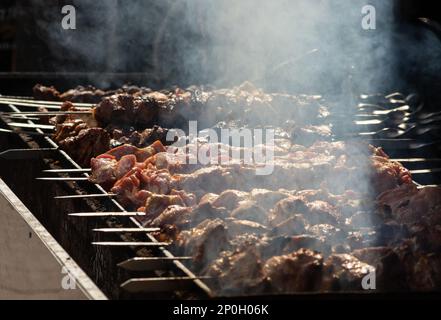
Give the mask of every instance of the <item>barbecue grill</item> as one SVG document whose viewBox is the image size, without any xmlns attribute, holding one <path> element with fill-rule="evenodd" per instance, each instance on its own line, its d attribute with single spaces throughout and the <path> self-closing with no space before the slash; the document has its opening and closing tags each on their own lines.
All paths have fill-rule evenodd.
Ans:
<svg viewBox="0 0 441 320">
<path fill-rule="evenodd" d="M 10 112 L 14 112 L 13 119 L 4 113 L 2 125 L 5 131 L 1 136 L 3 149 L 1 155 L 2 161 L 8 161 L 7 171 L 1 174 L 17 193 L 54 234 L 62 244 L 92 277 L 110 298 L 136 298 L 169 297 L 172 293 L 176 298 L 215 297 L 210 287 L 210 277 L 200 277 L 192 271 L 192 257 L 175 255 L 167 248 L 168 244 L 160 242 L 151 234 L 158 228 L 144 228 L 137 218 L 142 212 L 129 212 L 109 193 L 100 186 L 87 181 L 91 170 L 80 166 L 52 140 L 47 130 L 52 128 L 39 125 L 32 120 L 32 114 L 24 109 L 44 103 L 29 98 L 2 96 Z M 356 134 L 373 144 L 381 146 L 392 156 L 409 168 L 415 177 L 415 184 L 422 185 L 439 185 L 439 159 L 433 156 L 438 150 L 438 142 L 432 138 L 438 134 L 438 127 L 432 126 L 425 131 L 413 126 L 408 129 L 401 129 L 409 118 L 420 118 L 429 123 L 437 123 L 438 113 L 427 113 L 419 96 L 395 93 L 386 96 L 374 95 L 361 95 L 357 111 L 351 119 L 342 119 L 331 111 L 331 121 L 335 128 L 342 128 L 341 123 L 345 122 L 344 131 L 334 129 L 333 139 L 339 139 Z"/>
<path fill-rule="evenodd" d="M 135 165 L 142 164 L 168 147 L 164 135 L 196 118 L 203 129 L 276 129 L 277 137 L 301 148 L 281 155 L 281 163 L 293 164 L 290 152 L 308 149 L 317 142 L 342 144 L 356 142 L 370 149 L 366 160 L 384 161 L 396 184 L 366 193 L 338 181 L 334 184 L 311 183 L 315 191 L 349 198 L 348 194 L 340 194 L 339 182 L 343 190 L 370 196 L 377 192 L 393 198 L 393 192 L 404 186 L 416 192 L 441 187 L 441 117 L 436 66 L 426 68 L 426 60 L 438 58 L 436 38 L 441 32 L 435 17 L 424 12 L 411 14 L 408 1 L 395 1 L 393 5 L 373 1 L 373 8 L 378 7 L 377 29 L 349 30 L 354 26 L 360 29 L 360 6 L 367 4 L 357 0 L 356 10 L 348 8 L 346 22 L 328 13 L 335 8 L 328 4 L 315 8 L 306 1 L 297 0 L 295 5 L 284 2 L 285 10 L 264 1 L 252 5 L 225 1 L 209 9 L 197 1 L 171 4 L 166 2 L 152 6 L 136 3 L 128 10 L 121 10 L 123 1 L 115 0 L 88 10 L 77 10 L 79 20 L 89 22 L 74 33 L 49 24 L 59 18 L 59 7 L 46 8 L 44 18 L 29 18 L 46 5 L 40 4 L 18 6 L 23 23 L 17 27 L 17 49 L 11 52 L 11 70 L 0 73 L 0 176 L 109 299 L 196 299 L 269 295 L 273 298 L 379 296 L 384 292 L 321 289 L 275 290 L 268 272 L 256 291 L 222 290 L 214 273 L 176 240 L 183 233 L 197 228 L 190 222 L 183 228 L 144 223 L 149 214 L 148 202 L 127 204 L 128 197 L 96 179 L 93 161 L 103 156 L 119 162 L 111 151 L 128 145 L 136 150 L 155 149 L 147 159 L 140 160 L 132 153 Z M 253 189 L 281 192 L 295 200 L 291 213 L 303 219 L 303 233 L 273 233 L 280 226 L 270 219 L 281 200 L 262 207 L 267 220 L 237 218 L 227 206 L 223 207 L 227 213 L 219 219 L 215 214 L 195 218 L 215 220 L 256 222 L 268 238 L 304 236 L 318 239 L 322 228 L 313 233 L 308 228 L 319 225 L 350 227 L 337 230 L 345 237 L 341 246 L 326 243 L 329 253 L 305 245 L 282 253 L 257 256 L 267 263 L 271 258 L 286 256 L 305 249 L 310 256 L 318 252 L 324 265 L 331 255 L 347 254 L 365 265 L 371 265 L 352 253 L 358 249 L 371 249 L 374 245 L 347 246 L 348 231 L 386 226 L 386 219 L 362 229 L 356 219 L 367 219 L 358 213 L 383 215 L 407 231 L 408 225 L 393 215 L 389 205 L 378 209 L 371 198 L 355 198 L 351 213 L 334 223 L 306 221 L 307 201 L 294 198 L 308 187 L 289 181 L 303 174 L 289 167 L 285 184 L 253 183 Z M 185 203 L 181 206 L 193 212 L 205 196 L 219 196 L 229 189 L 218 185 L 216 190 L 174 188 L 169 184 L 165 193 L 147 188 L 138 190 L 161 196 L 169 196 L 173 190 L 194 196 L 192 204 Z M 364 164 L 344 172 L 349 161 L 331 168 L 330 178 L 353 173 Z M 409 246 L 411 253 L 425 258 L 435 250 Z M 75 149 L 95 139 L 96 143 L 80 158 Z M 393 246 L 386 240 L 384 247 L 393 251 L 410 237 L 400 236 Z M 135 20 L 137 7 L 140 11 L 151 8 L 149 19 Z M 412 41 L 435 47 L 431 52 L 408 46 Z M 80 137 L 78 128 L 88 128 L 87 140 L 65 143 Z M 330 160 L 323 160 L 322 167 L 309 176 L 314 178 L 327 170 Z M 90 83 L 98 87 L 80 87 L 64 92 L 54 89 L 70 89 L 76 85 Z M 407 232 L 417 238 L 431 228 Z M 251 195 L 244 183 L 233 190 Z M 268 15 L 274 19 L 271 28 L 262 22 Z M 439 247 L 439 230 L 423 241 L 433 238 Z M 436 290 L 441 290 L 441 274 L 436 276 Z M 44 59 L 46 45 L 51 54 L 49 59 Z M 114 183 L 124 180 L 113 172 Z M 289 108 L 307 106 L 296 113 Z M 335 1 L 337 10 L 346 7 Z M 329 205 L 321 211 L 330 215 Z M 169 171 L 169 177 L 183 173 Z M 193 144 L 187 131 L 185 140 Z M 152 171 L 160 171 L 155 161 Z M 417 19 L 422 14 L 432 19 Z M 131 83 L 149 86 L 136 88 Z"/>
</svg>

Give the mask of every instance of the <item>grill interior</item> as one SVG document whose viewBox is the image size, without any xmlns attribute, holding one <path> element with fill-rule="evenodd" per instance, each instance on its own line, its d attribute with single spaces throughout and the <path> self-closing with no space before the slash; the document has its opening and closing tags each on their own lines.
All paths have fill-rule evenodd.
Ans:
<svg viewBox="0 0 441 320">
<path fill-rule="evenodd" d="M 43 135 L 7 134 L 0 135 L 2 151 L 10 149 L 36 149 L 31 153 L 9 155 L 14 161 L 1 159 L 2 176 L 5 180 L 37 217 L 106 294 L 112 299 L 163 298 L 197 298 L 214 296 L 210 286 L 210 279 L 199 277 L 192 272 L 191 257 L 177 257 L 164 246 L 154 245 L 158 242 L 149 232 L 116 233 L 92 232 L 98 228 L 141 228 L 141 224 L 133 217 L 100 217 L 88 218 L 67 216 L 68 212 L 125 212 L 124 207 L 111 197 L 99 197 L 63 200 L 53 197 L 76 194 L 106 194 L 103 188 L 86 181 L 65 181 L 49 183 L 35 180 L 44 169 L 80 169 L 81 167 L 62 150 L 55 150 L 58 146 L 43 130 L 28 128 L 23 130 L 35 132 Z M 439 185 L 441 180 L 439 160 L 437 156 L 439 149 L 439 115 L 426 110 L 423 101 L 416 95 L 406 95 L 395 93 L 387 96 L 375 95 L 366 95 L 361 97 L 356 112 L 349 117 L 339 114 L 331 109 L 331 122 L 333 126 L 333 138 L 339 140 L 361 133 L 363 138 L 376 146 L 381 146 L 392 158 L 397 159 L 412 171 L 415 182 L 420 185 Z M 120 242 L 149 242 L 153 245 L 120 246 L 94 246 L 90 243 L 103 241 Z M 26 109 L 10 104 L 10 111 L 21 112 Z M 13 119 L 24 123 L 35 124 L 24 115 L 22 119 Z M 2 121 L 2 128 L 9 128 L 6 121 Z M 78 174 L 87 177 L 88 173 Z"/>
</svg>

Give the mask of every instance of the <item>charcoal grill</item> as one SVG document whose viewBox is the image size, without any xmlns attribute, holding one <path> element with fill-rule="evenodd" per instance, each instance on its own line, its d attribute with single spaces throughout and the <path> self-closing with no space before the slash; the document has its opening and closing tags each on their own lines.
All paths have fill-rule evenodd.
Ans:
<svg viewBox="0 0 441 320">
<path fill-rule="evenodd" d="M 82 169 L 67 153 L 59 149 L 57 145 L 42 128 L 32 128 L 36 125 L 27 115 L 20 118 L 30 127 L 25 129 L 26 133 L 17 130 L 16 134 L 1 134 L 0 139 L 2 143 L 3 158 L 15 159 L 14 163 L 2 167 L 11 169 L 2 173 L 3 177 L 34 212 L 98 285 L 111 298 L 119 299 L 130 298 L 168 298 L 173 297 L 188 298 L 215 297 L 209 285 L 211 279 L 199 277 L 191 271 L 191 258 L 175 256 L 165 245 L 157 241 L 148 229 L 144 229 L 134 214 L 129 212 L 100 186 L 77 178 L 72 181 L 63 177 L 61 183 L 48 184 L 44 182 L 34 180 L 45 169 L 53 170 L 62 169 Z M 383 117 L 383 122 L 365 125 L 345 126 L 346 131 L 334 132 L 334 138 L 342 138 L 360 131 L 373 133 L 364 135 L 372 144 L 384 147 L 388 154 L 400 161 L 416 176 L 415 183 L 419 185 L 441 185 L 441 176 L 440 159 L 434 156 L 438 150 L 439 143 L 424 131 L 425 137 L 410 132 L 397 139 L 384 137 L 381 130 L 391 123 L 384 120 L 389 117 Z M 398 93 L 384 97 L 378 95 L 362 96 L 362 103 L 369 104 L 369 112 L 364 108 L 360 108 L 354 119 L 372 119 L 375 112 L 406 107 L 408 100 L 402 95 Z M 68 212 L 93 212 L 90 216 L 69 217 Z M 10 103 L 9 111 L 24 113 L 25 109 Z M 81 199 L 62 200 L 63 196 L 77 194 Z M 87 180 L 88 174 L 85 169 L 79 176 Z M 332 122 L 341 124 L 342 119 L 331 117 Z M 2 127 L 11 130 L 6 121 L 2 121 Z M 398 128 L 403 122 L 398 121 L 393 124 Z M 20 115 L 13 121 L 19 121 Z M 352 294 L 345 291 L 344 295 Z M 107 213 L 101 215 L 96 212 Z M 34 159 L 31 163 L 28 158 Z"/>
</svg>

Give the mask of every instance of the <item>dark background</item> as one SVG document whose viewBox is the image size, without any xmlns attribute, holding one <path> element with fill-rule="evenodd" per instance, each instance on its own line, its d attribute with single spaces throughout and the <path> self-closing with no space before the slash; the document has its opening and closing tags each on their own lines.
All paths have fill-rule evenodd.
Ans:
<svg viewBox="0 0 441 320">
<path fill-rule="evenodd" d="M 31 87 L 37 82 L 57 85 L 61 90 L 81 84 L 91 84 L 101 87 L 113 87 L 128 83 L 150 86 L 156 88 L 173 85 L 210 84 L 217 81 L 215 61 L 209 59 L 211 41 L 204 36 L 205 21 L 192 23 L 198 27 L 190 29 L 185 27 L 185 16 L 171 10 L 174 0 L 157 1 L 145 0 L 111 0 L 114 6 L 113 16 L 105 13 L 105 22 L 99 17 L 92 19 L 79 9 L 77 13 L 77 25 L 86 26 L 90 30 L 101 27 L 103 23 L 112 27 L 102 28 L 98 35 L 85 34 L 68 39 L 73 46 L 83 41 L 86 45 L 81 56 L 73 52 L 65 44 L 61 46 L 56 37 L 66 37 L 62 34 L 47 36 L 51 21 L 61 22 L 61 7 L 66 4 L 75 4 L 81 0 L 1 0 L 0 5 L 0 94 L 30 94 Z M 438 101 L 441 82 L 438 77 L 441 73 L 440 50 L 424 40 L 428 34 L 437 34 L 433 28 L 428 28 L 417 19 L 425 17 L 441 22 L 441 13 L 434 1 L 400 0 L 391 0 L 394 4 L 392 27 L 405 36 L 395 40 L 396 46 L 395 55 L 401 57 L 397 64 L 400 81 L 386 81 L 379 86 L 383 92 L 398 91 L 417 91 Z M 333 86 L 326 84 L 326 76 L 323 83 L 303 85 L 301 79 L 285 87 L 271 88 L 268 89 L 294 92 L 317 93 L 328 90 Z M 204 72 L 180 63 L 180 50 L 186 42 Z M 334 73 L 343 78 L 347 71 L 345 66 L 330 66 L 333 70 L 342 69 Z M 99 11 L 101 1 L 89 1 Z M 131 57 L 122 61 L 118 57 L 124 52 Z M 146 3 L 149 10 L 127 10 L 127 6 L 146 9 Z M 94 47 L 106 50 L 93 50 Z M 197 12 L 191 18 L 198 17 Z M 147 24 L 149 32 L 145 33 Z M 246 72 L 242 78 L 247 79 Z M 379 68 L 383 67 L 379 61 Z M 415 51 L 421 54 L 415 55 Z"/>
</svg>

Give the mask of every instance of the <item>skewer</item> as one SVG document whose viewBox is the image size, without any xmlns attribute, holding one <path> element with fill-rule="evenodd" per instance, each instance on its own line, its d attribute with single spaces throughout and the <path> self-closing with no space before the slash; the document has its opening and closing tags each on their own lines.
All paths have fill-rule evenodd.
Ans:
<svg viewBox="0 0 441 320">
<path fill-rule="evenodd" d="M 39 121 L 40 119 L 41 118 L 27 117 L 29 116 L 19 115 L 19 113 L 15 114 L 0 113 L 0 115 L 2 118 L 9 119 L 17 119 L 28 120 Z"/>
<path fill-rule="evenodd" d="M 165 267 L 167 268 L 174 263 L 173 262 L 177 260 L 182 261 L 187 261 L 192 260 L 192 257 L 136 257 L 129 259 L 117 264 L 117 266 L 126 270 L 131 271 L 149 271 L 160 270 Z"/>
<path fill-rule="evenodd" d="M 198 277 L 166 277 L 144 278 L 138 278 L 130 279 L 125 282 L 121 284 L 121 288 L 131 293 L 139 293 L 143 292 L 147 293 L 162 292 L 169 292 L 179 290 L 186 290 L 190 289 L 195 285 L 195 281 L 206 279 L 211 279 L 211 277 L 203 276 Z"/>
<path fill-rule="evenodd" d="M 53 125 L 35 124 L 26 123 L 12 122 L 8 122 L 7 125 L 14 127 L 25 128 L 42 129 L 53 130 L 55 127 Z"/>
<path fill-rule="evenodd" d="M 160 228 L 100 228 L 96 229 L 93 229 L 94 232 L 109 233 L 140 233 L 153 232 L 160 231 Z"/>
<path fill-rule="evenodd" d="M 91 169 L 89 168 L 85 168 L 83 169 L 52 169 L 44 170 L 41 172 L 50 173 L 84 173 L 91 172 Z"/>
<path fill-rule="evenodd" d="M 116 194 L 108 193 L 104 194 L 95 194 L 77 195 L 59 196 L 54 197 L 54 199 L 76 199 L 91 198 L 108 197 L 112 197 L 116 196 Z"/>
<path fill-rule="evenodd" d="M 60 106 L 66 101 L 51 101 L 37 100 L 29 99 L 9 98 L 0 96 L 0 104 L 7 104 L 22 105 L 24 106 L 26 104 L 34 106 L 38 105 L 39 106 Z M 71 102 L 74 106 L 81 107 L 87 107 L 89 108 L 94 106 L 94 104 L 90 103 L 83 103 Z"/>
<path fill-rule="evenodd" d="M 19 116 L 17 115 L 26 116 L 47 116 L 68 115 L 75 115 L 88 114 L 92 114 L 92 110 L 88 110 L 90 111 L 64 111 L 44 112 L 37 112 L 39 111 L 33 112 L 1 112 L 0 115 L 13 116 Z"/>
<path fill-rule="evenodd" d="M 110 246 L 115 247 L 120 246 L 118 247 L 137 246 L 144 246 L 155 247 L 168 246 L 169 244 L 170 243 L 162 242 L 141 242 L 143 241 L 137 242 L 123 242 L 125 241 L 119 242 L 115 242 L 110 241 L 106 242 L 92 242 L 92 245 L 101 246 Z"/>
<path fill-rule="evenodd" d="M 441 172 L 441 168 L 433 168 L 431 169 L 423 169 L 413 170 L 409 170 L 410 173 L 415 175 L 416 174 L 424 174 L 437 173 Z"/>
<path fill-rule="evenodd" d="M 437 162 L 441 161 L 441 158 L 399 158 L 395 159 L 390 159 L 391 161 L 404 162 L 414 162 L 412 163 L 419 162 Z"/>
<path fill-rule="evenodd" d="M 88 178 L 86 177 L 37 177 L 36 180 L 45 181 L 88 181 Z"/>
<path fill-rule="evenodd" d="M 85 212 L 81 213 L 72 213 L 68 214 L 68 216 L 77 217 L 131 217 L 140 216 L 144 216 L 147 214 L 144 212 Z M 137 231 L 141 228 L 136 228 Z"/>
<path fill-rule="evenodd" d="M 28 107 L 39 108 L 43 107 L 46 109 L 56 110 L 60 110 L 61 106 L 49 105 L 36 104 L 28 103 L 11 103 L 3 101 L 0 101 L 0 106 L 1 104 L 19 106 Z M 74 107 L 80 110 L 91 110 L 91 107 L 81 107 L 73 105 L 76 106 Z"/>
<path fill-rule="evenodd" d="M 0 127 L 0 132 L 3 133 L 21 134 L 31 135 L 40 136 L 44 136 L 44 134 L 38 133 L 40 132 L 24 131 L 18 131 L 6 129 L 1 129 Z"/>
<path fill-rule="evenodd" d="M 11 160 L 24 159 L 34 159 L 39 158 L 47 154 L 52 154 L 54 151 L 58 151 L 58 148 L 41 148 L 37 149 L 11 149 L 1 152 L 0 153 L 0 158 Z"/>
</svg>

